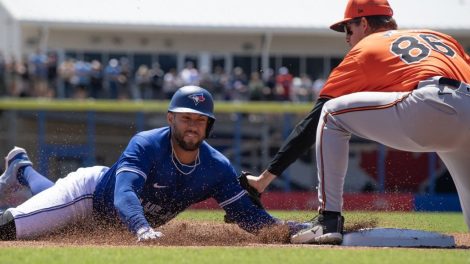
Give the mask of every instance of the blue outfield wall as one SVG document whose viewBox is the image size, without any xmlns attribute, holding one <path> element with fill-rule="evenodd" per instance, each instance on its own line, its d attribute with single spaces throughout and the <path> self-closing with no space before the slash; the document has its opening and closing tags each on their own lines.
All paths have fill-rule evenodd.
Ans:
<svg viewBox="0 0 470 264">
<path fill-rule="evenodd" d="M 415 211 L 462 211 L 459 199 L 457 194 L 440 194 L 438 195 L 424 194 L 422 195 L 415 195 L 414 200 Z"/>
</svg>

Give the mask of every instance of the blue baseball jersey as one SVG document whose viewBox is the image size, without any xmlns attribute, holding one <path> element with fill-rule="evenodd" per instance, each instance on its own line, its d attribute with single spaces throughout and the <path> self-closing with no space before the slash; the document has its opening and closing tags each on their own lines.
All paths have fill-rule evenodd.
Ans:
<svg viewBox="0 0 470 264">
<path fill-rule="evenodd" d="M 204 141 L 201 145 L 199 155 L 200 162 L 191 173 L 185 175 L 175 167 L 179 164 L 173 160 L 172 149 L 170 141 L 170 127 L 165 127 L 138 133 L 133 137 L 119 159 L 105 174 L 97 186 L 94 197 L 94 210 L 100 215 L 107 218 L 113 218 L 118 215 L 131 231 L 135 232 L 142 227 L 163 225 L 193 204 L 213 197 L 221 208 L 225 210 L 229 218 L 233 220 L 242 228 L 250 232 L 255 231 L 263 227 L 278 222 L 265 211 L 253 204 L 246 191 L 239 185 L 236 172 L 226 157 Z M 192 169 L 180 168 L 184 172 L 188 173 Z"/>
</svg>

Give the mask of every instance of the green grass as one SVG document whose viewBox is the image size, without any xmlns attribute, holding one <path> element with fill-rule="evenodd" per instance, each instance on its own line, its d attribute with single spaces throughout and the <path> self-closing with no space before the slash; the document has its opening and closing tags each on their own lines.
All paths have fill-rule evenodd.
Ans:
<svg viewBox="0 0 470 264">
<path fill-rule="evenodd" d="M 397 264 L 402 263 L 440 263 L 470 263 L 470 249 L 415 249 L 393 248 L 339 248 L 331 246 L 305 246 L 293 247 L 286 245 L 267 247 L 169 247 L 147 246 L 119 247 L 23 247 L 8 248 L 8 242 L 2 242 L 0 249 L 0 264 L 7 263 L 59 263 L 64 264 L 87 263 L 176 263 L 221 263 L 225 264 L 232 263 L 242 264 L 249 263 L 314 263 L 346 263 L 350 264 L 363 263 Z M 360 222 L 368 219 L 376 221 L 377 226 L 407 228 L 448 233 L 465 233 L 467 229 L 461 213 L 414 213 L 392 212 L 345 212 L 346 223 Z M 224 213 L 220 211 L 188 211 L 177 217 L 180 219 L 196 221 L 221 221 Z M 270 211 L 274 215 L 282 219 L 307 220 L 313 216 L 314 212 L 302 212 Z"/>
<path fill-rule="evenodd" d="M 131 248 L 66 248 L 0 249 L 1 263 L 64 263 L 68 264 L 105 263 L 133 263 L 137 264 L 144 263 L 205 263 L 221 263 L 225 264 L 234 263 L 239 264 L 244 263 L 314 263 L 380 263 L 386 264 L 411 263 L 415 264 L 444 263 L 470 263 L 470 252 L 462 250 L 418 249 L 345 249 L 310 247 L 294 248 L 290 247 L 262 248 L 251 248 L 227 247 L 217 248 L 213 247 L 201 248 L 182 247 L 178 248 L 172 247 L 168 248 L 156 247 L 133 247 Z"/>
<path fill-rule="evenodd" d="M 446 233 L 462 233 L 467 232 L 467 227 L 464 221 L 462 213 L 450 212 L 451 213 L 435 212 L 372 212 L 368 211 L 360 212 L 344 212 L 346 225 L 368 221 L 375 221 L 379 227 L 384 227 L 405 228 Z M 178 219 L 209 221 L 221 221 L 224 215 L 224 211 L 202 210 L 196 211 L 188 211 L 179 215 Z M 311 219 L 317 212 L 303 211 L 270 211 L 271 214 L 278 218 L 288 220 L 305 221 Z"/>
</svg>

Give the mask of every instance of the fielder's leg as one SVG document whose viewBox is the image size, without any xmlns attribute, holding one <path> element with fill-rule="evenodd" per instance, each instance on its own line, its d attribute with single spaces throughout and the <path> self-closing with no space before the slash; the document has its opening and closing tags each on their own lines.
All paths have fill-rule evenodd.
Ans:
<svg viewBox="0 0 470 264">
<path fill-rule="evenodd" d="M 343 225 L 344 221 L 341 214 L 343 203 L 343 186 L 348 164 L 349 146 L 349 141 L 353 132 L 363 137 L 376 139 L 375 134 L 388 133 L 399 134 L 399 119 L 392 110 L 379 106 L 390 105 L 409 95 L 408 93 L 356 93 L 330 100 L 324 105 L 317 130 L 316 147 L 316 155 L 319 185 L 318 190 L 319 207 L 320 215 L 314 219 L 314 227 L 309 230 L 305 230 L 291 237 L 292 243 L 321 243 L 336 244 L 342 242 Z M 372 109 L 382 114 L 364 114 Z M 404 146 L 408 143 L 405 139 Z"/>
<path fill-rule="evenodd" d="M 320 122 L 317 130 L 316 151 L 319 183 L 318 194 L 320 205 L 319 212 L 341 212 L 343 203 L 343 188 L 348 160 L 348 147 L 351 134 L 379 142 L 388 146 L 401 150 L 419 152 L 432 152 L 436 151 L 445 152 L 452 151 L 461 146 L 469 130 L 470 96 L 462 96 L 445 86 L 438 83 L 436 79 L 432 79 L 420 83 L 420 89 L 406 93 L 394 93 L 364 92 L 347 95 L 328 101 L 324 106 Z M 342 230 L 330 231 L 325 220 L 321 221 L 308 232 L 304 232 L 296 237 L 299 243 L 322 242 L 322 238 L 333 235 L 338 238 Z M 336 223 L 342 222 L 337 219 Z"/>
<path fill-rule="evenodd" d="M 320 209 L 330 211 L 341 211 L 342 205 L 342 191 L 348 158 L 348 142 L 351 134 L 378 142 L 390 147 L 406 151 L 419 152 L 452 152 L 462 148 L 462 144 L 466 142 L 470 125 L 470 118 L 468 114 L 470 110 L 470 96 L 461 96 L 451 91 L 446 91 L 447 87 L 440 85 L 433 79 L 429 81 L 424 81 L 421 88 L 410 93 L 394 93 L 364 92 L 347 95 L 329 101 L 325 104 L 317 132 L 317 162 L 319 181 L 319 189 Z"/>
<path fill-rule="evenodd" d="M 467 149 L 465 152 L 438 153 L 440 158 L 441 158 L 448 169 L 451 175 L 457 190 L 465 221 L 470 231 L 470 162 L 470 156 Z M 461 157 L 466 157 L 466 160 L 460 160 Z"/>
</svg>

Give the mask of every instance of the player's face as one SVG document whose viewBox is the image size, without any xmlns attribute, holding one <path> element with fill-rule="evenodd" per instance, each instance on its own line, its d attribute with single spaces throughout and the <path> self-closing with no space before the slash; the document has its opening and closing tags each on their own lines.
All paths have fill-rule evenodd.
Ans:
<svg viewBox="0 0 470 264">
<path fill-rule="evenodd" d="M 363 18 L 356 19 L 358 18 L 352 20 L 345 23 L 344 26 L 345 31 L 346 35 L 346 41 L 352 49 L 352 47 L 353 47 L 361 40 L 366 36 L 365 30 L 366 28 L 364 23 L 367 23 L 367 19 Z"/>
<path fill-rule="evenodd" d="M 168 113 L 167 118 L 172 130 L 172 137 L 181 148 L 188 151 L 193 151 L 198 149 L 205 137 L 206 129 L 208 121 L 208 117 L 203 115 L 192 113 Z"/>
</svg>

